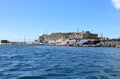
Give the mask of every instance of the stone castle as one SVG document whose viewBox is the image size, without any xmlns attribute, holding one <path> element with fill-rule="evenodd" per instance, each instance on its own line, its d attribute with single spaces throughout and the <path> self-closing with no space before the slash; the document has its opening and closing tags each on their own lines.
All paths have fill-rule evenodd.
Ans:
<svg viewBox="0 0 120 79">
<path fill-rule="evenodd" d="M 43 34 L 43 35 L 39 37 L 39 42 L 44 43 L 58 45 L 63 45 L 65 44 L 70 40 L 74 41 L 73 42 L 77 39 L 93 39 L 98 38 L 98 34 L 94 34 L 89 32 L 89 31 L 84 32 L 84 31 L 80 32 L 75 32 L 61 33 L 53 33 L 49 35 L 47 34 Z"/>
</svg>

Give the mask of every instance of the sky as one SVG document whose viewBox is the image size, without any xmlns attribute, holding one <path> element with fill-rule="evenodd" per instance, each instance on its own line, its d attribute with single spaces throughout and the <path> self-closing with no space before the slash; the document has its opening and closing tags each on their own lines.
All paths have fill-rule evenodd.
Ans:
<svg viewBox="0 0 120 79">
<path fill-rule="evenodd" d="M 25 36 L 26 41 L 31 41 L 37 39 L 38 39 L 39 36 L 45 33 L 49 34 L 55 32 L 76 32 L 79 28 L 79 31 L 83 31 L 82 30 L 86 31 L 90 31 L 93 33 L 98 33 L 100 36 L 101 34 L 105 37 L 113 38 L 117 38 L 120 37 L 120 0 L 0 0 L 0 40 L 6 39 L 12 41 L 23 41 Z"/>
</svg>

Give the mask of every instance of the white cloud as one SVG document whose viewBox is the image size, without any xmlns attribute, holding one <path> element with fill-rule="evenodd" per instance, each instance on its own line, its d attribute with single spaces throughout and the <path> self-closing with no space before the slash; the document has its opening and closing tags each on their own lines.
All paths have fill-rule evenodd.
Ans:
<svg viewBox="0 0 120 79">
<path fill-rule="evenodd" d="M 120 0 L 112 0 L 112 2 L 114 6 L 117 10 L 120 10 Z"/>
</svg>

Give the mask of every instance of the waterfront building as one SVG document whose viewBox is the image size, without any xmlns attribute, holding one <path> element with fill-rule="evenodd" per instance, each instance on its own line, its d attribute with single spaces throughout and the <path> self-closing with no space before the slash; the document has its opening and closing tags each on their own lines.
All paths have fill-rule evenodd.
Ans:
<svg viewBox="0 0 120 79">
<path fill-rule="evenodd" d="M 7 40 L 1 40 L 1 43 L 9 43 L 9 41 Z"/>
</svg>

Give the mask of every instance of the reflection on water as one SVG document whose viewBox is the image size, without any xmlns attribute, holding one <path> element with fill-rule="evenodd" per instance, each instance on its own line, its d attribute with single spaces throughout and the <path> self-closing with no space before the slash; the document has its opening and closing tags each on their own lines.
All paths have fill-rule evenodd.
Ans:
<svg viewBox="0 0 120 79">
<path fill-rule="evenodd" d="M 120 79 L 120 49 L 116 48 L 101 48 L 83 47 L 73 47 L 55 46 L 0 46 L 0 79 Z"/>
</svg>

